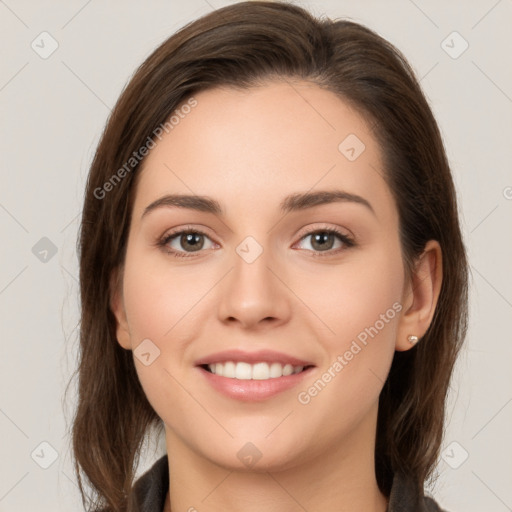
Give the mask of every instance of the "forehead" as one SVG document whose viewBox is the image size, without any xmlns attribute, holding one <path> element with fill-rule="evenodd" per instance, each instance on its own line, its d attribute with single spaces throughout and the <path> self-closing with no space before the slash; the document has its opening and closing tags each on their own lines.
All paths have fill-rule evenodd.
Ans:
<svg viewBox="0 0 512 512">
<path fill-rule="evenodd" d="M 224 87 L 206 90 L 194 95 L 196 107 L 179 112 L 170 131 L 164 134 L 143 162 L 137 186 L 135 209 L 142 210 L 149 202 L 166 193 L 181 193 L 207 195 L 229 203 L 226 208 L 228 215 L 230 207 L 254 211 L 261 210 L 262 206 L 278 205 L 284 196 L 313 189 L 342 188 L 381 203 L 393 202 L 383 175 L 380 148 L 365 119 L 353 108 L 333 93 L 308 82 L 277 81 L 242 90 Z M 392 208 L 392 204 L 381 204 L 380 208 L 385 207 Z"/>
</svg>

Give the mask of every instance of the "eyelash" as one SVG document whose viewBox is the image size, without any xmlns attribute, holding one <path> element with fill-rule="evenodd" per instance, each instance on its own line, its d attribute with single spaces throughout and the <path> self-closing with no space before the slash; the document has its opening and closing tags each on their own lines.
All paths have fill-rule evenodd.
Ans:
<svg viewBox="0 0 512 512">
<path fill-rule="evenodd" d="M 310 251 L 313 257 L 324 257 L 331 256 L 345 249 L 353 247 L 356 245 L 354 240 L 335 228 L 320 228 L 307 232 L 301 236 L 300 241 L 309 236 L 321 233 L 333 234 L 337 236 L 344 245 L 345 246 L 335 250 L 321 251 Z M 207 234 L 199 229 L 193 228 L 189 229 L 184 229 L 166 234 L 161 239 L 157 241 L 157 246 L 161 247 L 165 252 L 174 256 L 186 258 L 195 256 L 194 252 L 190 253 L 183 251 L 177 251 L 168 247 L 167 245 L 170 241 L 179 236 L 185 234 L 199 234 L 210 238 Z M 200 250 L 195 252 L 204 252 Z"/>
</svg>

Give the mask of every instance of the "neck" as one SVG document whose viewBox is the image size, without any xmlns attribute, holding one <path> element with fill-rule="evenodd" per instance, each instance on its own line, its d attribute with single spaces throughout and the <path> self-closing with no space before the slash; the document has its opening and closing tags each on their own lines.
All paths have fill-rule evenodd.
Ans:
<svg viewBox="0 0 512 512">
<path fill-rule="evenodd" d="M 299 510 L 322 510 L 326 512 L 354 512 L 362 510 L 369 512 L 385 512 L 387 508 L 387 499 L 379 490 L 375 476 L 374 459 L 376 417 L 377 407 L 375 414 L 371 414 L 340 442 L 336 449 L 329 449 L 304 458 L 283 470 L 269 469 L 256 471 L 242 471 L 238 468 L 228 468 L 220 466 L 194 452 L 166 427 L 166 440 L 169 463 L 170 487 L 167 497 L 165 512 L 181 510 L 193 512 L 207 509 L 211 512 L 234 512 L 242 509 L 246 512 L 295 512 Z"/>
</svg>

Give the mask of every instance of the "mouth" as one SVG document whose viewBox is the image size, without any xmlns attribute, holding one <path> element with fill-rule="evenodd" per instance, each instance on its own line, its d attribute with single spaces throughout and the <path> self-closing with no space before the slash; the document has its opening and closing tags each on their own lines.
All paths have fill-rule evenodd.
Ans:
<svg viewBox="0 0 512 512">
<path fill-rule="evenodd" d="M 312 362 L 269 350 L 249 353 L 238 350 L 230 350 L 208 356 L 196 361 L 196 367 L 210 387 L 223 395 L 236 400 L 257 402 L 269 399 L 296 386 L 304 380 L 316 367 Z"/>
<path fill-rule="evenodd" d="M 240 380 L 266 380 L 284 377 L 301 373 L 313 367 L 313 365 L 301 365 L 283 364 L 276 362 L 266 362 L 264 361 L 253 364 L 246 362 L 227 361 L 211 364 L 204 364 L 199 366 L 209 373 L 222 377 Z"/>
</svg>

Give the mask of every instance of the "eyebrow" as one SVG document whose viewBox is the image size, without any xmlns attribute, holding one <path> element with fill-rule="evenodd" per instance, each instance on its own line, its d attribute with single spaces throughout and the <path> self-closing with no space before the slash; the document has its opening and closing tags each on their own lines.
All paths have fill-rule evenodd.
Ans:
<svg viewBox="0 0 512 512">
<path fill-rule="evenodd" d="M 369 209 L 375 216 L 375 212 L 370 202 L 358 195 L 339 190 L 325 190 L 313 192 L 295 193 L 284 198 L 280 205 L 280 211 L 284 214 L 292 212 L 305 210 L 316 206 L 334 203 L 354 203 L 362 205 Z M 162 207 L 179 207 L 209 213 L 223 217 L 224 211 L 220 203 L 216 200 L 207 196 L 192 195 L 184 194 L 170 194 L 161 197 L 154 201 L 146 207 L 141 217 L 142 218 L 151 212 Z"/>
</svg>

